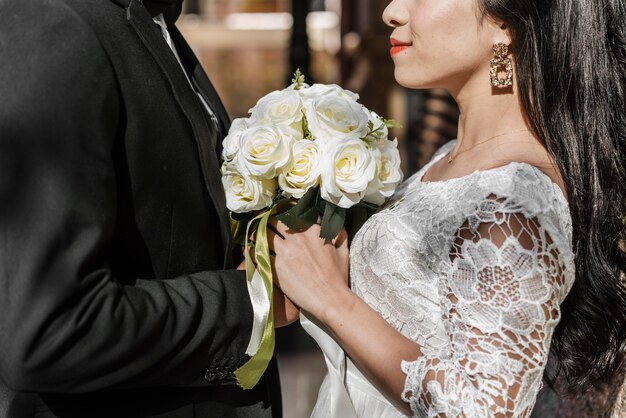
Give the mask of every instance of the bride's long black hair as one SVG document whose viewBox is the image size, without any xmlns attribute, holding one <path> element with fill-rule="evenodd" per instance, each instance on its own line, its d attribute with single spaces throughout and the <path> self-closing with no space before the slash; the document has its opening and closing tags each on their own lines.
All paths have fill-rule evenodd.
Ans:
<svg viewBox="0 0 626 418">
<path fill-rule="evenodd" d="M 516 59 L 516 78 L 522 104 L 532 128 L 555 160 L 566 183 L 573 222 L 576 280 L 562 307 L 562 317 L 553 337 L 552 350 L 559 361 L 559 370 L 570 390 L 577 391 L 606 382 L 622 367 L 626 348 L 626 288 L 620 276 L 624 272 L 626 256 L 620 244 L 625 239 L 626 193 L 626 8 L 624 0 L 480 0 L 484 15 L 502 21 L 511 32 L 513 53 Z"/>
</svg>

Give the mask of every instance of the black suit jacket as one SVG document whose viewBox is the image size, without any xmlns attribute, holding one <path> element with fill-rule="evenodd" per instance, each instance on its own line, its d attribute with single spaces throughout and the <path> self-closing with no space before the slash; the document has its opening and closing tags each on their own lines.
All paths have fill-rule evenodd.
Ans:
<svg viewBox="0 0 626 418">
<path fill-rule="evenodd" d="M 245 353 L 252 329 L 252 310 L 243 273 L 229 268 L 229 227 L 218 163 L 220 139 L 175 58 L 140 0 L 0 0 L 0 417 L 262 416 L 281 415 L 275 364 L 255 389 L 245 392 L 233 384 L 232 372 L 247 360 Z M 224 133 L 230 122 L 215 91 L 181 35 L 173 27 L 172 34 L 192 81 L 217 113 Z"/>
</svg>

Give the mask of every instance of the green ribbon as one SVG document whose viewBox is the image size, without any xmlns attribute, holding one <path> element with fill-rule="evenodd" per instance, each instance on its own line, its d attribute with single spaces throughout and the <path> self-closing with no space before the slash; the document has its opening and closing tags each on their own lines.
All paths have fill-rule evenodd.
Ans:
<svg viewBox="0 0 626 418">
<path fill-rule="evenodd" d="M 256 386 L 266 370 L 274 352 L 275 342 L 274 316 L 273 309 L 273 280 L 268 241 L 267 236 L 267 226 L 270 216 L 272 216 L 276 210 L 276 205 L 269 210 L 256 217 L 249 222 L 246 229 L 245 248 L 246 274 L 248 280 L 252 280 L 254 274 L 256 269 L 262 277 L 265 288 L 269 297 L 270 306 L 268 318 L 264 328 L 262 337 L 257 352 L 243 365 L 235 371 L 235 375 L 238 385 L 244 389 L 251 389 Z M 255 253 L 256 263 L 256 268 L 250 256 L 250 246 L 248 241 L 249 231 L 252 225 L 255 221 L 259 221 L 256 231 Z"/>
</svg>

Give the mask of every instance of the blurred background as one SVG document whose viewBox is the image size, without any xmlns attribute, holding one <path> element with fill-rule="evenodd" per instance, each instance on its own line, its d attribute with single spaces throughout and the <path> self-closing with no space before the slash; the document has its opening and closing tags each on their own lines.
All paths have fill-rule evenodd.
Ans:
<svg viewBox="0 0 626 418">
<path fill-rule="evenodd" d="M 185 0 L 185 9 L 177 25 L 190 44 L 222 98 L 231 118 L 244 117 L 260 98 L 271 91 L 287 87 L 296 68 L 301 69 L 309 83 L 336 83 L 359 94 L 361 103 L 385 117 L 397 120 L 403 126 L 390 133 L 398 138 L 405 174 L 410 175 L 428 161 L 436 148 L 455 136 L 458 111 L 448 96 L 442 91 L 417 91 L 404 89 L 395 82 L 393 75 L 393 63 L 389 55 L 389 38 L 391 31 L 382 21 L 382 13 L 388 2 L 374 0 Z M 308 417 L 326 369 L 321 353 L 311 338 L 296 324 L 278 331 L 277 350 L 280 368 L 285 417 Z"/>
</svg>

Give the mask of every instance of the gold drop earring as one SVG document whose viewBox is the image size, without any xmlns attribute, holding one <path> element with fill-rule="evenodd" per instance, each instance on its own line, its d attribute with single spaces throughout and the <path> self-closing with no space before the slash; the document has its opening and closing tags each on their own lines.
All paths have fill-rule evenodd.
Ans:
<svg viewBox="0 0 626 418">
<path fill-rule="evenodd" d="M 490 62 L 490 81 L 492 86 L 498 88 L 504 88 L 512 86 L 513 82 L 513 67 L 512 60 L 507 57 L 508 53 L 508 46 L 503 43 L 498 43 L 493 46 L 494 57 Z M 499 72 L 504 72 L 504 78 L 499 77 Z"/>
</svg>

